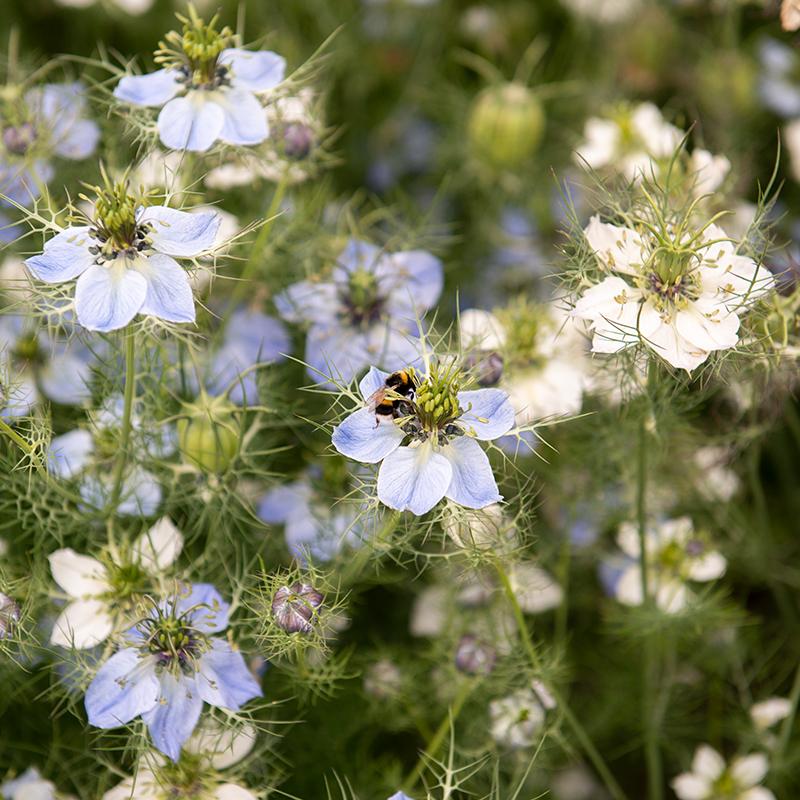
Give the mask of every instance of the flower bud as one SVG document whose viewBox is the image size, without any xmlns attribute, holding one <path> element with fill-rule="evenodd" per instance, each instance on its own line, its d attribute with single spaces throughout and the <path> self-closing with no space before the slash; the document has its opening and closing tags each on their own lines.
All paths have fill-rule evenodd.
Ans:
<svg viewBox="0 0 800 800">
<path fill-rule="evenodd" d="M 545 118 L 540 102 L 531 90 L 517 82 L 489 87 L 479 94 L 472 106 L 468 123 L 469 142 L 476 156 L 494 167 L 502 169 L 512 169 L 522 166 L 537 150 L 544 132 Z"/>
<path fill-rule="evenodd" d="M 312 619 L 316 614 L 323 601 L 323 595 L 310 585 L 300 582 L 296 582 L 291 587 L 287 586 L 280 587 L 274 594 L 271 607 L 276 623 L 280 628 L 289 633 L 311 633 L 313 629 Z"/>
<path fill-rule="evenodd" d="M 488 675 L 493 669 L 496 659 L 496 653 L 494 649 L 484 643 L 472 634 L 467 634 L 461 637 L 456 650 L 455 665 L 459 671 L 472 675 Z"/>
<path fill-rule="evenodd" d="M 196 404 L 187 404 L 185 417 L 179 420 L 177 425 L 179 448 L 186 461 L 204 472 L 218 474 L 227 470 L 237 453 L 239 442 L 239 435 L 233 414 L 236 408 L 222 397 L 209 397 L 203 393 Z"/>
<path fill-rule="evenodd" d="M 284 153 L 287 158 L 294 160 L 303 160 L 309 155 L 315 143 L 315 136 L 314 132 L 310 126 L 299 122 L 294 122 L 287 125 L 282 136 L 283 141 Z"/>
<path fill-rule="evenodd" d="M 15 600 L 4 593 L 0 592 L 0 639 L 9 639 L 13 637 L 17 625 L 20 619 L 20 608 L 18 604 Z"/>
<path fill-rule="evenodd" d="M 9 154 L 24 156 L 36 139 L 36 132 L 34 126 L 30 123 L 23 123 L 22 125 L 16 126 L 9 126 L 4 128 L 2 136 L 4 145 Z"/>
<path fill-rule="evenodd" d="M 486 352 L 474 351 L 465 355 L 465 365 L 466 369 L 474 374 L 478 384 L 482 387 L 492 387 L 497 385 L 502 377 L 504 365 L 504 360 L 501 354 L 497 352 Z"/>
</svg>

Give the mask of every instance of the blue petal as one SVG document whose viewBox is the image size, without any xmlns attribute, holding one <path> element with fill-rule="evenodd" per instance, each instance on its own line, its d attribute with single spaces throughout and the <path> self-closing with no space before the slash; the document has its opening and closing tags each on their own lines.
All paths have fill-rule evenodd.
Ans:
<svg viewBox="0 0 800 800">
<path fill-rule="evenodd" d="M 71 343 L 67 345 L 62 345 L 51 357 L 40 371 L 38 377 L 44 394 L 53 401 L 65 405 L 77 405 L 92 398 L 90 384 L 92 376 L 91 362 L 94 358 L 88 348 L 84 348 L 79 344 Z"/>
<path fill-rule="evenodd" d="M 350 238 L 345 247 L 338 257 L 336 267 L 333 274 L 335 282 L 346 282 L 350 273 L 360 270 L 375 271 L 379 261 L 382 257 L 382 249 L 365 241 Z"/>
<path fill-rule="evenodd" d="M 256 311 L 240 310 L 232 314 L 226 326 L 224 337 L 226 344 L 232 344 L 248 355 L 249 364 L 264 363 L 282 360 L 289 351 L 291 342 L 285 326 L 278 320 Z"/>
<path fill-rule="evenodd" d="M 225 112 L 219 104 L 209 100 L 205 100 L 194 93 L 192 97 L 181 97 L 172 99 L 164 106 L 159 114 L 157 124 L 161 141 L 166 147 L 177 150 L 186 150 L 196 152 L 206 152 L 220 136 L 225 122 Z"/>
<path fill-rule="evenodd" d="M 401 511 L 408 510 L 417 515 L 421 515 L 432 509 L 445 495 L 451 482 L 452 470 L 450 462 L 440 453 L 434 451 L 429 442 L 416 447 L 401 447 L 389 458 L 382 463 L 378 476 L 377 491 L 379 500 L 390 508 Z"/>
<path fill-rule="evenodd" d="M 274 302 L 279 314 L 287 321 L 296 323 L 303 322 L 310 322 L 321 324 L 333 321 L 336 317 L 338 305 L 336 286 L 331 283 L 307 281 L 302 281 L 293 284 L 274 298 Z"/>
<path fill-rule="evenodd" d="M 106 332 L 125 327 L 141 309 L 147 295 L 148 285 L 144 276 L 134 270 L 126 268 L 125 260 L 121 258 L 111 266 L 91 265 L 78 279 L 75 292 L 75 307 L 78 320 L 86 329 Z"/>
<path fill-rule="evenodd" d="M 259 502 L 257 512 L 259 517 L 265 522 L 271 524 L 283 523 L 293 514 L 306 511 L 308 507 L 310 492 L 310 486 L 305 481 L 298 481 L 290 484 L 273 488 L 264 495 Z"/>
<path fill-rule="evenodd" d="M 284 77 L 286 63 L 284 58 L 271 51 L 249 51 L 237 48 L 230 48 L 221 52 L 217 63 L 227 65 L 232 69 L 231 82 L 233 86 L 248 89 L 252 91 L 261 92 L 272 89 L 282 81 Z"/>
<path fill-rule="evenodd" d="M 307 374 L 320 385 L 332 387 L 338 382 L 348 384 L 355 379 L 362 370 L 377 359 L 370 349 L 367 337 L 359 330 L 334 323 L 327 325 L 313 325 L 307 333 L 305 357 L 308 365 Z"/>
<path fill-rule="evenodd" d="M 155 673 L 153 656 L 140 657 L 139 649 L 125 648 L 109 658 L 98 671 L 86 691 L 85 706 L 90 724 L 102 728 L 112 728 L 123 725 L 152 708 L 156 704 L 159 693 L 159 682 Z"/>
<path fill-rule="evenodd" d="M 377 271 L 382 286 L 388 288 L 389 299 L 387 303 L 393 314 L 400 316 L 401 310 L 422 315 L 435 305 L 443 289 L 444 275 L 441 260 L 426 251 L 416 250 L 391 254 L 384 259 Z"/>
<path fill-rule="evenodd" d="M 51 473 L 62 479 L 71 478 L 83 469 L 89 461 L 94 449 L 94 444 L 92 436 L 87 430 L 77 429 L 51 439 L 47 454 L 48 469 Z"/>
<path fill-rule="evenodd" d="M 137 260 L 135 268 L 147 280 L 147 294 L 139 313 L 178 323 L 193 323 L 195 319 L 195 309 L 193 291 L 187 275 L 183 268 L 170 256 L 157 253 L 148 257 Z"/>
<path fill-rule="evenodd" d="M 174 761 L 178 761 L 183 744 L 189 739 L 199 720 L 203 703 L 194 680 L 183 675 L 176 679 L 171 673 L 163 672 L 160 681 L 160 695 L 155 706 L 142 716 L 148 728 L 155 747 Z"/>
<path fill-rule="evenodd" d="M 399 447 L 404 435 L 398 426 L 390 419 L 378 418 L 371 408 L 362 408 L 346 417 L 333 431 L 332 442 L 337 451 L 350 458 L 365 463 L 375 463 L 380 462 Z"/>
<path fill-rule="evenodd" d="M 162 69 L 149 74 L 123 77 L 114 91 L 114 96 L 119 99 L 136 105 L 149 106 L 161 106 L 175 96 L 181 88 L 181 84 L 176 81 L 177 74 L 175 70 Z"/>
<path fill-rule="evenodd" d="M 369 370 L 359 383 L 359 389 L 362 396 L 365 401 L 369 401 L 372 396 L 380 389 L 385 386 L 386 380 L 391 373 L 383 371 L 372 365 Z"/>
<path fill-rule="evenodd" d="M 467 436 L 463 436 L 455 439 L 441 451 L 451 464 L 452 470 L 452 479 L 446 493 L 447 497 L 460 505 L 470 508 L 479 509 L 502 500 L 487 456 L 477 441 Z"/>
<path fill-rule="evenodd" d="M 233 650 L 227 641 L 220 639 L 214 639 L 210 650 L 204 653 L 200 659 L 199 667 L 196 677 L 196 681 L 201 697 L 212 706 L 237 710 L 252 698 L 262 696 L 262 691 L 258 683 L 248 669 L 241 653 Z"/>
<path fill-rule="evenodd" d="M 137 467 L 131 470 L 129 474 L 124 478 L 122 488 L 122 500 L 117 509 L 118 514 L 128 516 L 148 517 L 153 516 L 157 513 L 162 499 L 162 490 L 160 484 L 150 472 Z"/>
<path fill-rule="evenodd" d="M 228 144 L 244 146 L 259 144 L 267 139 L 269 131 L 265 109 L 251 92 L 243 89 L 227 90 L 222 97 L 217 101 L 224 111 L 225 119 L 219 138 Z"/>
<path fill-rule="evenodd" d="M 188 593 L 179 594 L 175 602 L 175 610 L 178 615 L 184 614 L 191 609 L 191 623 L 193 627 L 206 633 L 216 633 L 224 630 L 229 624 L 228 616 L 230 607 L 213 585 L 209 584 L 198 583 L 192 585 Z"/>
<path fill-rule="evenodd" d="M 148 224 L 151 228 L 148 237 L 156 250 L 169 256 L 184 257 L 194 257 L 210 251 L 214 245 L 222 218 L 215 210 L 191 213 L 163 206 L 150 206 L 141 211 L 138 217 L 139 224 Z"/>
<path fill-rule="evenodd" d="M 506 392 L 498 389 L 479 389 L 479 390 L 459 392 L 458 397 L 461 408 L 466 412 L 458 420 L 469 428 L 473 429 L 476 438 L 483 440 L 490 440 L 498 438 L 506 433 L 513 427 L 515 419 L 515 412 L 509 400 Z"/>
<path fill-rule="evenodd" d="M 57 283 L 72 280 L 89 268 L 94 262 L 95 258 L 87 249 L 94 243 L 88 234 L 89 226 L 69 227 L 46 242 L 42 254 L 27 259 L 25 263 L 35 277 L 48 283 Z"/>
</svg>

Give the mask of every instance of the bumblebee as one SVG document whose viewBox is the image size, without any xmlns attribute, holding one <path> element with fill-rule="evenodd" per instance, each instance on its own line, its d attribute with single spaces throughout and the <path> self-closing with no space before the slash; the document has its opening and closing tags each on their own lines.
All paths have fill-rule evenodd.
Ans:
<svg viewBox="0 0 800 800">
<path fill-rule="evenodd" d="M 384 385 L 374 393 L 370 399 L 370 403 L 379 421 L 381 417 L 395 417 L 404 415 L 405 411 L 404 406 L 408 406 L 409 402 L 413 397 L 416 386 L 409 370 L 400 370 L 393 373 L 386 378 Z"/>
</svg>

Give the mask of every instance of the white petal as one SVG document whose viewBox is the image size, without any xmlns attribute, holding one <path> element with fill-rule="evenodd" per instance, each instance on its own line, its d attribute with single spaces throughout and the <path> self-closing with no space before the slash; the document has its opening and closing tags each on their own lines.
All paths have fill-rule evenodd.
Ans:
<svg viewBox="0 0 800 800">
<path fill-rule="evenodd" d="M 377 417 L 374 411 L 369 408 L 362 408 L 346 417 L 334 430 L 332 440 L 334 447 L 343 455 L 364 463 L 376 463 L 381 461 L 398 448 L 405 435 L 391 419 Z"/>
<path fill-rule="evenodd" d="M 638 564 L 631 564 L 621 575 L 614 588 L 614 593 L 617 600 L 625 605 L 634 606 L 638 606 L 642 604 L 643 597 L 641 579 L 641 570 Z"/>
<path fill-rule="evenodd" d="M 788 698 L 780 697 L 772 697 L 751 706 L 750 714 L 757 728 L 761 730 L 765 730 L 773 726 L 787 717 L 791 714 L 792 704 Z"/>
<path fill-rule="evenodd" d="M 774 793 L 767 788 L 758 786 L 760 787 L 754 787 L 747 790 L 740 794 L 738 800 L 776 800 Z"/>
<path fill-rule="evenodd" d="M 64 608 L 54 624 L 50 640 L 51 644 L 61 646 L 66 648 L 73 647 L 80 649 L 90 648 L 104 641 L 110 634 L 113 628 L 113 621 L 108 611 L 108 604 L 101 600 L 76 600 L 71 602 Z"/>
<path fill-rule="evenodd" d="M 269 132 L 265 110 L 250 90 L 234 89 L 228 91 L 217 101 L 224 111 L 224 122 L 219 138 L 226 143 L 245 146 L 258 144 L 267 139 Z"/>
<path fill-rule="evenodd" d="M 692 763 L 692 772 L 699 776 L 704 777 L 712 781 L 718 779 L 722 774 L 725 769 L 726 765 L 724 760 L 718 752 L 708 745 L 700 745 L 695 752 Z"/>
<path fill-rule="evenodd" d="M 637 525 L 629 522 L 621 523 L 616 539 L 618 545 L 623 552 L 628 556 L 634 559 L 639 559 L 641 552 L 641 543 Z"/>
<path fill-rule="evenodd" d="M 441 451 L 452 467 L 452 477 L 446 492 L 447 497 L 460 505 L 470 508 L 480 509 L 502 500 L 487 456 L 477 441 L 466 435 L 456 438 Z"/>
<path fill-rule="evenodd" d="M 732 762 L 730 768 L 731 774 L 738 783 L 744 787 L 752 787 L 758 784 L 764 779 L 768 772 L 769 768 L 769 763 L 767 757 L 762 753 L 756 753 L 747 756 L 735 758 Z"/>
<path fill-rule="evenodd" d="M 166 147 L 177 150 L 186 150 L 196 152 L 203 152 L 209 149 L 219 137 L 225 123 L 225 113 L 221 106 L 215 102 L 203 98 L 194 91 L 190 96 L 171 99 L 162 109 L 158 118 L 158 128 L 161 141 Z"/>
<path fill-rule="evenodd" d="M 230 783 L 226 783 L 218 786 L 213 791 L 213 797 L 217 800 L 257 800 L 256 796 L 248 790 L 238 785 Z"/>
<path fill-rule="evenodd" d="M 55 551 L 48 556 L 52 576 L 55 581 L 70 597 L 79 598 L 97 596 L 109 591 L 108 575 L 106 569 L 101 562 L 91 557 L 79 554 L 70 548 L 64 548 Z"/>
<path fill-rule="evenodd" d="M 163 206 L 150 206 L 141 211 L 138 217 L 138 223 L 149 225 L 151 229 L 148 236 L 155 249 L 164 254 L 177 257 L 194 257 L 210 251 L 213 247 L 222 219 L 215 210 L 191 213 Z"/>
<path fill-rule="evenodd" d="M 691 580 L 701 582 L 716 580 L 724 575 L 727 565 L 726 559 L 717 551 L 711 551 L 689 561 L 687 569 L 687 577 Z"/>
<path fill-rule="evenodd" d="M 28 259 L 24 262 L 37 279 L 50 283 L 57 283 L 71 280 L 77 277 L 92 265 L 95 259 L 88 249 L 94 243 L 88 234 L 89 226 L 69 227 L 45 243 L 43 253 Z"/>
<path fill-rule="evenodd" d="M 189 752 L 210 756 L 211 765 L 216 769 L 221 770 L 238 763 L 250 753 L 255 745 L 257 737 L 257 731 L 252 725 L 246 724 L 241 727 L 234 728 L 223 726 L 209 720 L 198 728 L 187 743 L 184 749 Z"/>
<path fill-rule="evenodd" d="M 679 800 L 708 800 L 711 790 L 711 783 L 707 778 L 690 773 L 683 773 L 675 778 L 671 784 L 672 787 Z"/>
<path fill-rule="evenodd" d="M 700 350 L 709 351 L 732 348 L 738 343 L 738 337 L 739 319 L 737 315 L 729 312 L 723 307 L 719 305 L 704 308 L 702 304 L 692 303 L 688 308 L 678 311 L 675 315 L 675 327 L 680 336 Z"/>
<path fill-rule="evenodd" d="M 126 76 L 122 78 L 114 91 L 114 96 L 119 99 L 136 105 L 149 106 L 161 106 L 176 95 L 181 88 L 181 84 L 176 81 L 177 71 L 162 69 L 155 72 L 143 75 Z"/>
<path fill-rule="evenodd" d="M 640 267 L 646 259 L 643 243 L 638 233 L 632 229 L 601 222 L 599 216 L 593 216 L 584 232 L 587 240 L 602 265 L 609 269 L 619 272 L 632 275 L 638 275 Z"/>
<path fill-rule="evenodd" d="M 469 309 L 460 313 L 458 321 L 459 325 L 459 338 L 464 350 L 475 348 L 486 351 L 503 349 L 507 336 L 504 326 L 496 316 L 490 312 L 479 309 Z"/>
<path fill-rule="evenodd" d="M 176 561 L 182 549 L 184 540 L 182 533 L 168 517 L 162 517 L 146 532 L 140 535 L 133 543 L 132 552 L 134 560 L 138 563 L 148 572 L 152 574 L 165 570 Z"/>
<path fill-rule="evenodd" d="M 232 69 L 231 82 L 234 86 L 257 92 L 266 91 L 275 87 L 283 80 L 285 71 L 286 62 L 284 58 L 271 51 L 250 51 L 238 48 L 230 48 L 222 51 L 218 60 L 219 64 L 227 65 Z"/>
<path fill-rule="evenodd" d="M 193 292 L 187 273 L 174 259 L 167 255 L 157 253 L 145 258 L 136 259 L 132 268 L 144 277 L 147 283 L 147 293 L 144 301 L 138 313 L 177 323 L 193 323 L 195 319 L 195 309 Z"/>
<path fill-rule="evenodd" d="M 94 450 L 94 441 L 92 435 L 84 429 L 76 429 L 60 436 L 53 438 L 48 446 L 47 457 L 49 471 L 61 479 L 68 479 L 79 473 L 87 464 Z"/>
<path fill-rule="evenodd" d="M 439 453 L 434 452 L 432 447 L 428 442 L 416 447 L 399 447 L 390 457 L 383 461 L 378 475 L 377 490 L 380 501 L 389 507 L 399 511 L 408 510 L 417 515 L 422 515 L 435 506 L 444 496 L 450 485 L 452 474 L 452 468 L 449 460 Z"/>
<path fill-rule="evenodd" d="M 380 389 L 385 386 L 385 381 L 391 374 L 383 371 L 372 365 L 369 370 L 359 383 L 359 390 L 363 399 L 367 401 Z"/>
<path fill-rule="evenodd" d="M 649 334 L 645 339 L 647 345 L 660 357 L 676 368 L 690 372 L 706 361 L 710 355 L 710 351 L 695 345 L 679 335 L 674 324 L 664 323 Z"/>
<path fill-rule="evenodd" d="M 77 281 L 75 295 L 75 306 L 78 320 L 86 329 L 106 332 L 125 327 L 139 311 L 145 301 L 148 285 L 146 279 L 136 271 L 127 268 L 122 259 L 117 260 L 121 262 L 108 266 L 93 265 L 83 273 Z"/>
</svg>

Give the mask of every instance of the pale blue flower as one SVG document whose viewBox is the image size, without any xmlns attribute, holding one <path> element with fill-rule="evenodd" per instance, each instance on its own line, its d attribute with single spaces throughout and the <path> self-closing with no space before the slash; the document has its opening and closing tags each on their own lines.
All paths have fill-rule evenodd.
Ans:
<svg viewBox="0 0 800 800">
<path fill-rule="evenodd" d="M 35 277 L 48 283 L 60 283 L 77 279 L 75 290 L 75 306 L 77 321 L 87 329 L 106 332 L 124 327 L 138 314 L 150 315 L 170 322 L 191 323 L 195 321 L 194 297 L 187 274 L 174 258 L 193 258 L 212 250 L 220 223 L 219 215 L 214 212 L 189 213 L 162 206 L 137 208 L 129 241 L 122 247 L 104 238 L 99 226 L 76 226 L 65 229 L 46 242 L 43 253 L 26 260 L 26 264 Z"/>
<path fill-rule="evenodd" d="M 373 534 L 377 521 L 374 514 L 364 514 L 363 502 L 331 499 L 320 490 L 312 468 L 296 481 L 269 490 L 260 500 L 257 507 L 258 516 L 268 524 L 285 524 L 285 540 L 292 555 L 302 563 L 309 561 L 328 562 L 335 558 L 344 546 L 357 547 Z"/>
<path fill-rule="evenodd" d="M 373 367 L 362 380 L 359 387 L 366 406 L 347 416 L 333 431 L 332 444 L 343 455 L 365 463 L 381 463 L 377 483 L 378 499 L 395 510 L 409 510 L 418 515 L 426 513 L 445 497 L 460 505 L 470 508 L 482 508 L 502 500 L 488 458 L 478 442 L 495 440 L 509 431 L 514 423 L 515 413 L 506 393 L 498 389 L 482 389 L 470 391 L 452 391 L 448 399 L 459 407 L 435 421 L 411 397 L 400 419 L 377 415 L 369 399 L 384 385 L 388 374 Z M 442 387 L 442 395 L 450 391 L 439 374 L 432 377 L 420 377 L 416 392 L 418 399 L 426 384 L 433 380 Z"/>
<path fill-rule="evenodd" d="M 792 118 L 800 115 L 800 80 L 798 80 L 798 70 L 800 63 L 795 49 L 786 44 L 774 39 L 767 38 L 762 41 L 759 47 L 759 56 L 761 63 L 762 72 L 759 78 L 759 93 L 765 106 L 779 116 L 786 118 Z"/>
<path fill-rule="evenodd" d="M 0 793 L 4 800 L 56 800 L 56 790 L 53 783 L 44 779 L 35 767 L 30 767 L 17 778 L 6 781 L 0 785 Z"/>
<path fill-rule="evenodd" d="M 443 270 L 441 261 L 426 251 L 418 250 L 388 253 L 373 245 L 352 238 L 339 257 L 330 280 L 322 282 L 306 280 L 294 284 L 274 299 L 280 314 L 288 321 L 308 323 L 305 358 L 310 376 L 319 382 L 322 375 L 349 383 L 371 364 L 384 366 L 399 363 L 409 364 L 418 358 L 418 346 L 415 342 L 419 318 L 435 305 L 443 288 Z"/>
<path fill-rule="evenodd" d="M 124 647 L 117 652 L 99 669 L 87 690 L 85 702 L 89 723 L 100 728 L 113 728 L 125 725 L 140 716 L 147 726 L 155 747 L 174 761 L 178 760 L 182 747 L 197 726 L 204 704 L 237 712 L 248 700 L 262 695 L 260 687 L 248 669 L 242 654 L 225 638 L 212 635 L 222 633 L 228 626 L 229 606 L 211 584 L 194 584 L 186 590 L 161 601 L 150 614 L 128 631 L 124 638 Z"/>
<path fill-rule="evenodd" d="M 170 149 L 206 152 L 217 140 L 232 145 L 256 145 L 268 139 L 269 131 L 265 109 L 257 95 L 272 90 L 284 79 L 285 59 L 271 51 L 249 51 L 237 48 L 227 48 L 218 55 L 213 82 L 194 85 L 189 67 L 168 67 L 146 75 L 124 77 L 114 91 L 115 98 L 138 106 L 161 107 L 157 123 L 160 139 Z"/>
<path fill-rule="evenodd" d="M 237 405 L 252 405 L 258 402 L 257 371 L 252 368 L 258 365 L 282 361 L 290 350 L 290 341 L 288 333 L 280 321 L 257 311 L 239 310 L 230 315 L 223 337 L 222 345 L 213 356 L 210 369 L 211 377 L 205 386 L 211 394 L 220 395 L 229 387 L 228 398 Z"/>
<path fill-rule="evenodd" d="M 413 799 L 401 791 L 398 791 L 387 800 L 413 800 Z"/>
</svg>

